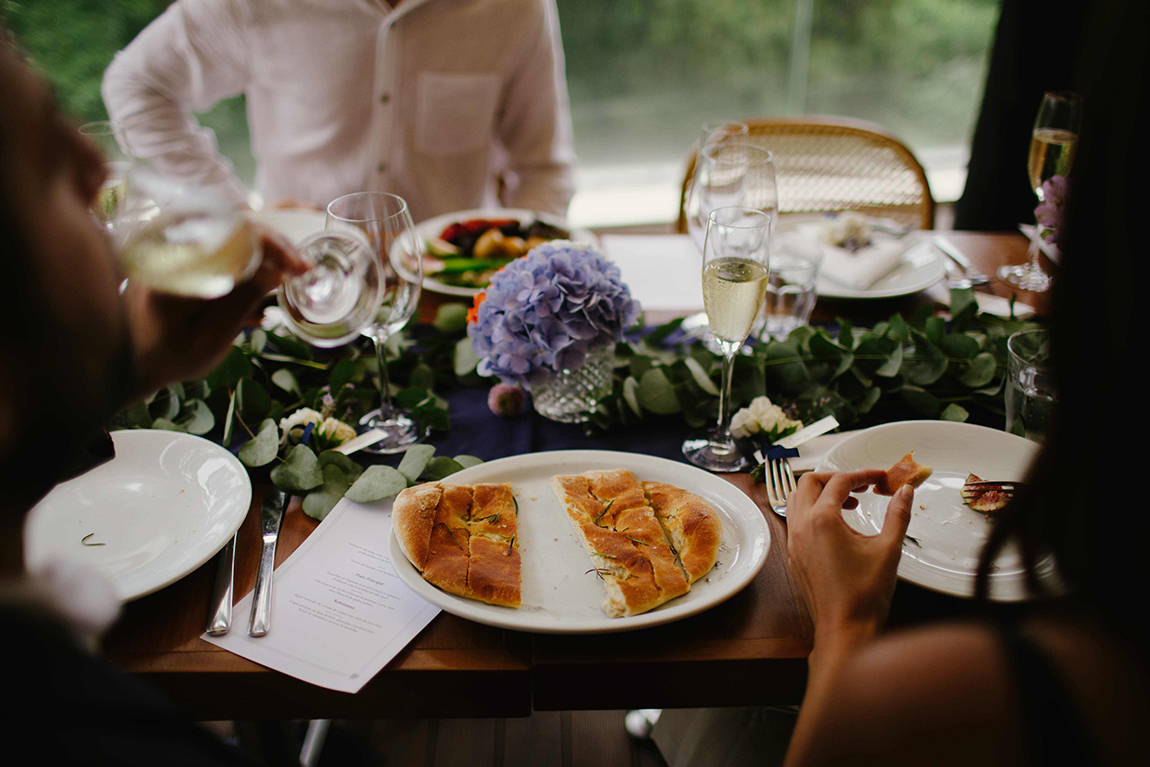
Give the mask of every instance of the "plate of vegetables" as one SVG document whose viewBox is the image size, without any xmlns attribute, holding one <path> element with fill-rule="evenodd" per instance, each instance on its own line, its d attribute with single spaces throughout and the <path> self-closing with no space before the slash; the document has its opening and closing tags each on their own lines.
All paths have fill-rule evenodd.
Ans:
<svg viewBox="0 0 1150 767">
<path fill-rule="evenodd" d="M 466 210 L 422 221 L 415 229 L 424 242 L 424 272 L 423 287 L 436 293 L 472 297 L 488 286 L 491 276 L 513 260 L 522 256 L 538 245 L 553 240 L 573 240 L 597 244 L 594 234 L 586 230 L 572 229 L 559 217 L 522 209 Z"/>
</svg>

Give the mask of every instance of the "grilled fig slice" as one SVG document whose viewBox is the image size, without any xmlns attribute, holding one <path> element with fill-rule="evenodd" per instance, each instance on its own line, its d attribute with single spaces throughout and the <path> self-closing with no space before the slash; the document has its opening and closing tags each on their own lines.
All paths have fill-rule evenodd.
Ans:
<svg viewBox="0 0 1150 767">
<path fill-rule="evenodd" d="M 973 486 L 969 483 L 981 482 L 986 481 L 971 472 L 966 479 L 966 483 L 963 487 L 961 493 L 964 503 L 973 510 L 988 514 L 998 511 L 1005 507 L 1009 501 L 1011 496 L 1007 493 L 992 487 L 980 486 Z"/>
</svg>

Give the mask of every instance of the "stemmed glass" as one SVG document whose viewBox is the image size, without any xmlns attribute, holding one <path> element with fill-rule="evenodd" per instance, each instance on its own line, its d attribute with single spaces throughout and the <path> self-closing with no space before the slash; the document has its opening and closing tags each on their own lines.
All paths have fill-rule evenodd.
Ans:
<svg viewBox="0 0 1150 767">
<path fill-rule="evenodd" d="M 328 204 L 326 227 L 329 231 L 359 230 L 366 235 L 383 275 L 383 297 L 376 319 L 361 331 L 373 341 L 379 368 L 380 407 L 364 416 L 360 424 L 385 432 L 385 437 L 363 450 L 375 453 L 395 453 L 425 438 L 428 432 L 407 412 L 395 406 L 390 398 L 386 359 L 386 340 L 406 325 L 414 313 L 420 297 L 422 278 L 422 247 L 406 203 L 400 196 L 380 192 L 359 192 L 340 197 Z"/>
<path fill-rule="evenodd" d="M 1045 93 L 1036 118 L 1029 152 L 1028 169 L 1030 183 L 1040 203 L 1046 201 L 1043 184 L 1054 176 L 1067 177 L 1072 165 L 1081 124 L 1082 106 L 1081 96 L 1072 92 L 1052 92 Z M 1030 246 L 1027 264 L 1000 267 L 997 274 L 1001 279 L 1025 290 L 1041 292 L 1049 289 L 1051 279 L 1040 267 L 1038 261 L 1038 239 L 1041 235 L 1036 227 Z"/>
<path fill-rule="evenodd" d="M 78 130 L 97 146 L 104 158 L 106 177 L 93 203 L 92 212 L 100 226 L 115 237 L 117 233 L 116 225 L 120 220 L 120 213 L 127 194 L 126 183 L 133 161 L 126 135 L 119 123 L 108 121 L 98 121 L 81 125 Z"/>
<path fill-rule="evenodd" d="M 772 217 L 756 208 L 734 206 L 715 209 L 709 214 L 703 254 L 702 283 L 704 302 L 709 325 L 723 356 L 718 424 L 708 437 L 684 441 L 682 450 L 687 459 L 696 465 L 714 472 L 732 472 L 747 469 L 751 464 L 750 458 L 742 453 L 730 433 L 732 372 L 735 356 L 749 334 L 762 306 L 767 286 Z"/>
<path fill-rule="evenodd" d="M 771 218 L 772 235 L 778 209 L 777 185 L 772 152 L 760 147 L 722 138 L 723 133 L 703 147 L 697 159 L 692 181 L 687 196 L 685 210 L 688 231 L 702 254 L 710 211 L 720 207 L 739 206 L 760 209 Z M 706 315 L 701 313 L 687 318 L 682 323 L 683 330 L 703 335 L 710 349 L 717 351 L 714 341 L 705 335 Z M 728 136 L 742 136 L 735 127 Z"/>
</svg>

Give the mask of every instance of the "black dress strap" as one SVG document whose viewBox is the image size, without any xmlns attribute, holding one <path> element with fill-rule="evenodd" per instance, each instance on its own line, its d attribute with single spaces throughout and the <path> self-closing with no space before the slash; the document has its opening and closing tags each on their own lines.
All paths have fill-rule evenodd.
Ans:
<svg viewBox="0 0 1150 767">
<path fill-rule="evenodd" d="M 1013 670 L 1021 702 L 1024 731 L 1024 746 L 1030 765 L 1103 765 L 1099 752 L 1082 716 L 1059 671 L 1042 650 L 1010 624 L 1001 627 L 1000 632 L 1009 663 Z"/>
</svg>

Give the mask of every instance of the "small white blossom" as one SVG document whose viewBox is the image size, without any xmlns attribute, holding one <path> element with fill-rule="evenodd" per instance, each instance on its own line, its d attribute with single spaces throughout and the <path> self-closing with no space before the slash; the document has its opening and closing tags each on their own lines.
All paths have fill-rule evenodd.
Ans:
<svg viewBox="0 0 1150 767">
<path fill-rule="evenodd" d="M 789 418 L 781 408 L 773 403 L 765 396 L 755 397 L 747 408 L 741 409 L 734 414 L 731 423 L 731 433 L 736 437 L 745 437 L 761 433 L 779 436 L 786 432 L 802 427 L 802 423 Z"/>
<path fill-rule="evenodd" d="M 303 431 L 310 422 L 318 425 L 323 422 L 323 416 L 318 412 L 309 408 L 301 408 L 281 420 L 279 426 L 284 437 L 292 442 L 297 442 L 301 439 Z M 298 432 L 294 435 L 290 434 L 294 428 Z"/>
<path fill-rule="evenodd" d="M 328 443 L 334 446 L 338 446 L 356 437 L 357 433 L 353 427 L 332 417 L 328 417 L 316 428 L 320 436 Z"/>
</svg>

